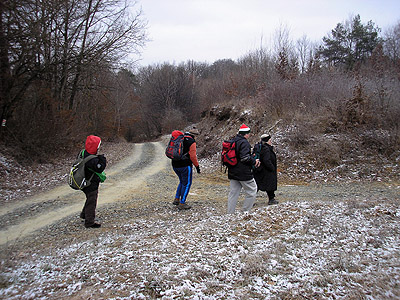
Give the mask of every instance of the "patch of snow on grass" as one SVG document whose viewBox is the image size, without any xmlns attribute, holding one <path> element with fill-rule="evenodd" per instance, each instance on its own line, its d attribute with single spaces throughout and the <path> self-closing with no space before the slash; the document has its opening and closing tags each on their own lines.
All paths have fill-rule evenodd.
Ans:
<svg viewBox="0 0 400 300">
<path fill-rule="evenodd" d="M 299 297 L 306 295 L 323 299 L 343 298 L 351 294 L 357 297 L 379 298 L 400 296 L 400 271 L 399 208 L 383 203 L 372 205 L 368 203 L 327 203 L 287 202 L 275 207 L 258 208 L 251 213 L 231 215 L 214 215 L 210 212 L 195 213 L 190 217 L 184 214 L 174 213 L 176 217 L 167 220 L 157 219 L 150 223 L 146 220 L 138 219 L 113 233 L 101 232 L 97 239 L 75 244 L 45 256 L 38 256 L 29 261 L 5 270 L 2 275 L 7 281 L 0 290 L 0 296 L 9 299 L 55 299 L 83 292 L 90 293 L 94 298 L 120 299 L 149 299 L 153 298 L 170 299 L 182 298 L 189 299 L 252 299 L 270 297 Z"/>
</svg>

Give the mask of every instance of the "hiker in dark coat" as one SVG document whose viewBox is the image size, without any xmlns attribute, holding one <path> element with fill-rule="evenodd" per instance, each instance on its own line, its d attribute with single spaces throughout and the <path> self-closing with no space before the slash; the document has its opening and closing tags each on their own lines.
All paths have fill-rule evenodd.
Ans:
<svg viewBox="0 0 400 300">
<path fill-rule="evenodd" d="M 269 134 L 263 134 L 261 137 L 261 141 L 254 146 L 253 153 L 255 157 L 259 156 L 261 163 L 259 167 L 254 169 L 254 177 L 257 184 L 257 188 L 262 191 L 266 191 L 268 196 L 269 201 L 268 204 L 278 204 L 278 202 L 275 198 L 275 192 L 277 189 L 277 162 L 276 155 L 274 151 L 274 147 L 272 146 L 271 137 Z"/>
<path fill-rule="evenodd" d="M 103 172 L 106 167 L 106 159 L 104 155 L 97 155 L 97 154 L 99 148 L 101 143 L 100 137 L 92 135 L 87 137 L 85 144 L 85 150 L 81 152 L 83 152 L 83 156 L 84 158 L 90 155 L 96 155 L 96 157 L 91 159 L 85 163 L 85 178 L 88 179 L 92 178 L 90 185 L 82 190 L 86 196 L 86 200 L 80 216 L 83 219 L 85 219 L 85 224 L 84 224 L 86 228 L 97 228 L 101 227 L 101 224 L 95 222 L 95 212 L 97 204 L 98 195 L 98 191 L 99 185 L 101 181 L 99 176 L 95 172 L 99 173 Z M 82 153 L 78 154 L 82 156 Z"/>
</svg>

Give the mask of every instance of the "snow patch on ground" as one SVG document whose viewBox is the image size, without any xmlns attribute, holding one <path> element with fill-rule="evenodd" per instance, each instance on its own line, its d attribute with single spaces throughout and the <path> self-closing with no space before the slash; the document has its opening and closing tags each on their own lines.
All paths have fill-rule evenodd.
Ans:
<svg viewBox="0 0 400 300">
<path fill-rule="evenodd" d="M 116 226 L 111 232 L 101 232 L 96 238 L 67 246 L 61 249 L 51 249 L 48 255 L 35 255 L 32 259 L 11 267 L 3 267 L 0 297 L 10 299 L 57 299 L 79 295 L 99 299 L 246 299 L 274 298 L 363 299 L 387 299 L 400 297 L 400 229 L 399 225 L 400 207 L 394 203 L 361 200 L 333 202 L 286 202 L 276 206 L 259 208 L 250 213 L 240 213 L 232 215 L 220 215 L 212 210 L 189 214 L 171 211 L 169 217 L 155 215 L 154 222 L 139 218 L 121 227 Z"/>
</svg>

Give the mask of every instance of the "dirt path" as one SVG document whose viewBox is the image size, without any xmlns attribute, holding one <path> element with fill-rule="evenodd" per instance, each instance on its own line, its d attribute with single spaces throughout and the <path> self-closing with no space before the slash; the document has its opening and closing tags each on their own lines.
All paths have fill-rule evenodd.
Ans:
<svg viewBox="0 0 400 300">
<path fill-rule="evenodd" d="M 0 210 L 0 298 L 15 299 L 150 299 L 161 298 L 162 293 L 168 298 L 194 298 L 203 295 L 216 298 L 231 298 L 236 293 L 237 299 L 258 298 L 298 298 L 301 293 L 306 298 L 352 295 L 361 299 L 370 296 L 380 300 L 389 294 L 397 299 L 400 294 L 398 284 L 400 197 L 400 184 L 396 182 L 363 182 L 339 181 L 290 184 L 281 180 L 276 194 L 281 204 L 268 207 L 265 193 L 258 193 L 254 209 L 248 214 L 226 215 L 229 181 L 226 174 L 206 159 L 200 160 L 202 173 L 195 173 L 188 201 L 193 209 L 180 211 L 172 203 L 178 181 L 164 152 L 165 141 L 152 143 L 121 145 L 105 152 L 111 161 L 112 154 L 118 153 L 117 159 L 106 169 L 108 180 L 100 187 L 97 217 L 103 226 L 98 229 L 87 229 L 79 217 L 85 198 L 82 192 L 71 190 L 65 183 L 50 191 L 3 206 Z M 237 207 L 239 211 L 244 198 L 242 194 Z"/>
<path fill-rule="evenodd" d="M 127 225 L 134 223 L 138 219 L 145 219 L 152 223 L 156 219 L 176 218 L 177 209 L 172 203 L 178 180 L 164 154 L 165 141 L 151 143 L 129 144 L 114 150 L 126 157 L 106 169 L 107 181 L 100 187 L 97 213 L 97 217 L 103 226 L 100 230 L 86 230 L 78 215 L 85 201 L 84 193 L 72 190 L 64 183 L 54 189 L 11 203 L 3 205 L 0 209 L 0 246 L 4 253 L 12 253 L 18 258 L 27 251 L 34 253 L 38 251 L 51 249 L 93 238 L 102 233 L 117 234 Z M 281 202 L 304 201 L 310 202 L 315 201 L 349 201 L 357 203 L 358 199 L 366 199 L 371 198 L 378 203 L 384 201 L 400 201 L 400 188 L 399 184 L 350 182 L 346 183 L 336 182 L 321 184 L 290 185 L 280 182 L 276 196 Z M 204 167 L 201 174 L 194 173 L 194 180 L 188 201 L 192 207 L 191 211 L 180 212 L 179 215 L 184 217 L 200 215 L 211 210 L 217 215 L 226 215 L 226 203 L 229 186 L 227 174 L 218 170 L 204 172 Z M 267 206 L 265 193 L 258 193 L 256 204 L 256 208 Z M 202 168 L 207 163 L 202 162 Z"/>
<path fill-rule="evenodd" d="M 73 190 L 66 185 L 63 185 L 56 188 L 12 204 L 3 206 L 0 210 L 0 246 L 24 237 L 48 225 L 58 222 L 64 218 L 79 213 L 82 207 L 85 198 L 83 193 L 78 191 Z M 128 200 L 133 193 L 143 188 L 147 178 L 161 171 L 169 166 L 168 161 L 164 154 L 164 144 L 160 142 L 154 142 L 143 144 L 132 144 L 132 151 L 128 154 L 126 158 L 106 171 L 107 175 L 107 180 L 101 187 L 101 191 L 99 197 L 98 208 L 115 202 Z"/>
</svg>

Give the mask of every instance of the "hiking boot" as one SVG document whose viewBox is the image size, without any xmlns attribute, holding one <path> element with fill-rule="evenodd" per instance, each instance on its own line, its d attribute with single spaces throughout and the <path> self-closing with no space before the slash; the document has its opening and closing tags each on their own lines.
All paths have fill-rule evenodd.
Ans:
<svg viewBox="0 0 400 300">
<path fill-rule="evenodd" d="M 80 218 L 83 219 L 85 219 L 85 215 L 82 211 L 80 214 Z"/>
<path fill-rule="evenodd" d="M 100 228 L 101 226 L 101 224 L 97 223 L 95 223 L 91 225 L 85 225 L 86 228 Z"/>
<path fill-rule="evenodd" d="M 186 210 L 191 208 L 191 206 L 190 206 L 185 203 L 179 203 L 178 205 L 178 209 L 181 210 Z"/>
<path fill-rule="evenodd" d="M 280 202 L 275 199 L 271 199 L 270 201 L 269 199 L 268 205 L 272 205 L 277 204 Z"/>
<path fill-rule="evenodd" d="M 179 205 L 180 201 L 179 198 L 175 198 L 173 202 L 173 205 Z"/>
</svg>

